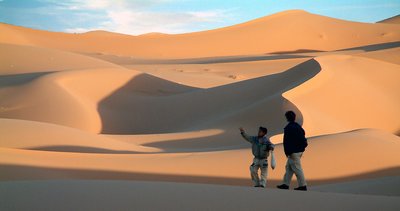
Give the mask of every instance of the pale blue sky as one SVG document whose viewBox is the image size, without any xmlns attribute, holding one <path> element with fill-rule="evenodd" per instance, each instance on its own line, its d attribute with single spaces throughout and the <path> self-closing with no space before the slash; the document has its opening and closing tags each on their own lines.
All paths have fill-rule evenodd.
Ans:
<svg viewBox="0 0 400 211">
<path fill-rule="evenodd" d="M 308 0 L 231 0 L 227 1 L 219 0 L 64 0 L 0 0 L 0 22 L 53 31 L 78 32 L 101 29 L 116 32 L 132 34 L 139 34 L 151 32 L 180 33 L 212 29 L 235 24 L 289 9 L 301 9 L 314 13 L 348 20 L 364 22 L 374 22 L 400 14 L 400 0 Z"/>
</svg>

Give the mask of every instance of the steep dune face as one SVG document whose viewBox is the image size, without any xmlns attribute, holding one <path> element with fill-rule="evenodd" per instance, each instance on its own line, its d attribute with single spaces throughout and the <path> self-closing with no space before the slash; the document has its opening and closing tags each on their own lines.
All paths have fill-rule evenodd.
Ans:
<svg viewBox="0 0 400 211">
<path fill-rule="evenodd" d="M 154 36 L 132 36 L 101 32 L 97 32 L 81 34 L 72 34 L 48 32 L 1 24 L 0 29 L 0 42 L 4 43 L 23 44 L 81 52 L 131 56 L 141 58 L 183 58 L 261 54 L 272 52 L 293 51 L 304 49 L 325 51 L 355 47 L 365 45 L 396 41 L 400 40 L 400 26 L 385 24 L 370 24 L 351 22 L 316 15 L 301 11 L 287 11 L 245 23 L 220 29 L 186 34 Z"/>
<path fill-rule="evenodd" d="M 400 122 L 399 118 L 400 114 L 400 85 L 397 80 L 400 76 L 400 66 L 395 64 L 383 62 L 375 60 L 351 56 L 326 56 L 315 58 L 321 65 L 322 71 L 312 79 L 301 85 L 285 93 L 282 95 L 296 105 L 302 113 L 304 120 L 304 126 L 310 136 L 340 132 L 360 128 L 379 128 L 392 133 L 398 132 L 400 128 Z"/>
<path fill-rule="evenodd" d="M 394 24 L 400 24 L 400 15 L 398 15 L 393 17 L 377 22 L 379 23 Z"/>
<path fill-rule="evenodd" d="M 313 60 L 309 60 L 285 72 L 213 88 L 175 95 L 169 97 L 137 96 L 127 95 L 129 89 L 137 83 L 140 78 L 135 78 L 109 96 L 99 103 L 100 110 L 100 114 L 103 118 L 104 133 L 121 133 L 128 134 L 177 132 L 198 129 L 207 129 L 212 128 L 227 129 L 236 128 L 236 124 L 240 121 L 244 124 L 252 121 L 271 125 L 271 133 L 277 133 L 278 127 L 271 122 L 276 121 L 282 123 L 283 119 L 277 116 L 283 114 L 286 105 L 295 109 L 290 103 L 285 103 L 281 96 L 281 93 L 300 84 L 311 77 L 318 73 L 320 67 L 317 62 Z"/>
</svg>

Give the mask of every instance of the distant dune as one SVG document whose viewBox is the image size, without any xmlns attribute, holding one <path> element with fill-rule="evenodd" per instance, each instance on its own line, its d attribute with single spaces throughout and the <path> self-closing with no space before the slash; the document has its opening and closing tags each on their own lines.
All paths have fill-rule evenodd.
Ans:
<svg viewBox="0 0 400 211">
<path fill-rule="evenodd" d="M 170 34 L 152 33 L 136 36 L 114 33 L 100 30 L 77 34 L 43 31 L 0 23 L 0 197 L 7 200 L 0 204 L 0 210 L 12 208 L 53 209 L 59 205 L 69 208 L 95 209 L 88 202 L 96 197 L 102 209 L 109 205 L 116 209 L 170 208 L 176 210 L 192 206 L 203 209 L 228 207 L 242 209 L 292 209 L 294 204 L 283 203 L 282 199 L 300 200 L 306 210 L 318 210 L 328 208 L 335 210 L 396 210 L 400 193 L 398 189 L 400 170 L 400 82 L 400 25 L 383 23 L 394 22 L 397 17 L 375 24 L 353 22 L 321 16 L 294 9 L 225 28 L 185 34 Z M 310 193 L 271 190 L 282 178 L 286 158 L 283 152 L 282 131 L 286 123 L 283 113 L 293 109 L 298 115 L 298 121 L 305 128 L 309 144 L 302 161 L 310 188 Z M 228 186 L 251 186 L 248 169 L 252 157 L 249 144 L 240 137 L 237 127 L 245 127 L 250 134 L 254 134 L 260 125 L 267 126 L 276 148 L 277 169 L 269 171 L 268 189 Z M 185 203 L 175 203 L 177 195 Z M 238 206 L 252 202 L 251 207 Z M 148 205 L 149 194 L 154 196 Z M 259 197 L 266 201 L 260 204 Z"/>
<path fill-rule="evenodd" d="M 400 24 L 400 15 L 399 15 L 392 17 L 378 22 L 378 23 L 382 23 L 395 24 Z"/>
<path fill-rule="evenodd" d="M 22 44 L 72 51 L 130 56 L 140 58 L 182 58 L 205 57 L 241 55 L 261 54 L 274 52 L 291 51 L 302 49 L 321 51 L 329 51 L 365 45 L 397 41 L 400 37 L 400 25 L 377 25 L 345 21 L 317 15 L 298 10 L 293 10 L 279 13 L 237 25 L 220 29 L 186 34 L 157 36 L 140 36 L 118 35 L 112 34 L 113 38 L 108 40 L 110 33 L 100 32 L 77 34 L 58 33 L 28 29 L 4 24 L 0 25 L 1 34 L 0 39 L 1 43 Z"/>
</svg>

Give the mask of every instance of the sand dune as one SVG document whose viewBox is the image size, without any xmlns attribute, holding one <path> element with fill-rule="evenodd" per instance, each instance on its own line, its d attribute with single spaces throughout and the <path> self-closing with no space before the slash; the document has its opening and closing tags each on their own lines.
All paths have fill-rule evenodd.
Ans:
<svg viewBox="0 0 400 211">
<path fill-rule="evenodd" d="M 123 65 L 128 68 L 139 70 L 146 73 L 175 82 L 197 87 L 202 88 L 209 88 L 228 84 L 264 76 L 280 73 L 301 63 L 309 59 L 307 58 L 299 58 L 297 59 L 271 60 L 265 61 L 239 62 L 208 64 L 176 64 L 142 65 Z"/>
<path fill-rule="evenodd" d="M 128 70 L 116 65 L 89 57 L 60 51 L 31 47 L 11 45 L 4 45 L 1 51 L 5 56 L 1 64 L 2 75 L 0 77 L 1 86 L 0 95 L 0 117 L 33 120 L 59 124 L 98 133 L 102 128 L 102 121 L 97 111 L 99 101 L 109 95 L 135 77 L 141 77 L 140 81 L 131 86 L 128 91 L 139 96 L 152 95 L 162 96 L 191 91 L 196 89 L 166 81 L 134 70 Z"/>
<path fill-rule="evenodd" d="M 45 123 L 22 120 L 6 119 L 0 119 L 0 132 L 2 135 L 2 142 L 0 142 L 0 148 L 6 148 L 25 149 L 64 152 L 97 153 L 126 153 L 155 152 L 160 151 L 149 147 L 142 147 L 132 143 L 128 143 L 107 138 L 84 132 L 83 131 L 61 126 Z"/>
<path fill-rule="evenodd" d="M 209 129 L 214 128 L 230 131 L 239 124 L 248 125 L 258 123 L 268 125 L 272 135 L 279 133 L 284 125 L 281 116 L 286 108 L 300 108 L 303 115 L 310 115 L 305 123 L 305 127 L 310 135 L 342 132 L 359 128 L 379 128 L 395 133 L 400 129 L 397 118 L 399 89 L 396 79 L 399 71 L 398 65 L 358 57 L 342 56 L 317 57 L 318 64 L 314 59 L 302 63 L 285 72 L 204 90 L 187 87 L 143 74 L 137 71 L 122 69 L 93 69 L 58 72 L 41 76 L 21 87 L 15 87 L 4 91 L 3 96 L 14 95 L 2 101 L 2 116 L 9 118 L 23 118 L 61 124 L 94 132 L 113 133 L 159 133 Z M 368 90 L 368 96 L 359 97 L 353 104 L 346 103 L 341 106 L 341 102 L 350 100 L 353 95 L 342 95 L 345 89 L 347 93 L 353 92 L 357 94 Z M 375 72 L 381 67 L 387 72 L 377 79 Z M 320 64 L 323 69 L 316 77 L 300 86 L 296 87 L 319 72 Z M 53 112 L 47 111 L 47 116 L 39 109 L 44 108 L 53 107 Z M 203 101 L 209 102 L 206 107 L 194 106 Z M 375 116 L 364 114 L 370 111 L 382 111 L 386 112 L 374 112 Z M 344 89 L 342 93 L 338 91 L 337 83 Z M 48 93 L 46 98 L 41 97 L 45 89 Z M 353 80 L 349 81 L 348 77 L 359 78 L 359 81 Z M 265 90 L 261 97 L 256 90 Z M 288 90 L 284 95 L 287 101 L 279 95 Z M 26 92 L 30 93 L 30 98 L 25 97 Z M 94 79 L 98 85 L 90 84 Z M 53 96 L 53 100 L 48 100 L 47 96 Z M 376 100 L 385 103 L 376 104 Z M 19 106 L 27 103 L 31 106 Z M 325 98 L 326 93 L 333 93 Z M 253 102 L 250 107 L 246 102 Z M 311 94 L 308 98 L 303 94 Z M 237 93 L 231 96 L 227 93 Z M 353 115 L 347 115 L 350 110 Z M 167 112 L 162 108 L 169 108 Z M 369 85 L 375 81 L 374 86 Z"/>
<path fill-rule="evenodd" d="M 0 43 L 22 44 L 80 52 L 130 56 L 140 58 L 184 58 L 205 57 L 260 54 L 276 52 L 293 51 L 304 49 L 322 51 L 327 51 L 355 47 L 364 45 L 398 41 L 400 37 L 400 26 L 391 24 L 369 24 L 345 21 L 312 14 L 298 10 L 293 10 L 271 15 L 245 23 L 220 29 L 179 35 L 143 36 L 118 35 L 113 33 L 97 32 L 78 34 L 57 33 L 23 28 L 4 24 L 0 25 L 1 34 Z"/>
<path fill-rule="evenodd" d="M 127 152 L 123 153 L 87 153 L 83 147 L 82 153 L 67 153 L 62 150 L 49 152 L 36 149 L 31 150 L 1 147 L 1 180 L 19 179 L 17 180 L 42 179 L 115 179 L 169 181 L 239 185 L 250 185 L 248 178 L 248 168 L 250 164 L 251 156 L 249 149 L 228 150 L 216 151 L 168 153 L 150 153 L 140 154 Z M 398 165 L 400 161 L 397 153 L 400 146 L 399 137 L 383 132 L 375 130 L 360 130 L 346 133 L 317 137 L 310 139 L 310 146 L 304 157 L 303 161 L 310 185 L 325 184 L 386 176 L 398 175 L 399 171 Z M 283 166 L 285 158 L 281 144 L 276 149 L 277 162 L 280 167 L 270 173 L 270 187 L 280 182 L 284 170 Z M 113 149 L 104 144 L 98 144 L 104 149 L 114 150 L 118 147 L 123 146 L 119 140 Z M 185 146 L 185 140 L 180 140 L 181 144 Z M 361 145 L 363 150 L 356 151 Z M 340 148 L 339 154 L 335 148 Z M 18 136 L 12 140 L 19 140 Z M 132 145 L 131 149 L 138 148 Z"/>
<path fill-rule="evenodd" d="M 104 68 L 115 68 L 119 66 L 97 59 L 73 53 L 45 48 L 10 44 L 0 44 L 0 75 L 9 75 L 27 73 L 41 73 L 48 72 L 65 71 L 77 69 Z"/>
<path fill-rule="evenodd" d="M 340 132 L 360 128 L 379 128 L 394 133 L 400 131 L 400 122 L 396 116 L 400 116 L 399 110 L 400 104 L 400 87 L 397 79 L 400 77 L 400 66 L 394 64 L 352 56 L 325 56 L 316 59 L 322 67 L 322 71 L 312 79 L 301 85 L 283 94 L 283 96 L 293 103 L 301 110 L 304 120 L 304 126 L 307 130 L 310 136 Z"/>
<path fill-rule="evenodd" d="M 83 209 L 101 208 L 130 209 L 169 207 L 179 209 L 196 206 L 200 209 L 227 207 L 249 210 L 249 201 L 254 208 L 266 208 L 265 201 L 270 199 L 271 209 L 292 209 L 294 204 L 283 203 L 282 198 L 302 201 L 306 210 L 333 209 L 397 210 L 399 192 L 392 187 L 397 187 L 400 170 L 400 119 L 400 86 L 398 82 L 400 71 L 400 26 L 395 24 L 372 24 L 351 22 L 312 14 L 302 11 L 287 11 L 230 27 L 202 32 L 174 35 L 153 33 L 135 36 L 99 31 L 76 34 L 42 31 L 4 24 L 0 24 L 0 178 L 0 196 L 8 202 L 0 204 L 0 209 L 9 207 L 51 209 L 63 202 L 67 209 L 79 206 Z M 248 169 L 252 158 L 248 143 L 242 140 L 237 128 L 243 125 L 252 135 L 260 125 L 267 126 L 275 144 L 278 167 L 269 174 L 269 189 L 281 182 L 286 158 L 282 146 L 282 129 L 286 123 L 283 115 L 288 109 L 296 111 L 299 121 L 307 131 L 309 146 L 302 160 L 311 191 L 307 193 L 211 185 L 251 186 Z M 88 201 L 101 198 L 97 207 Z M 203 185 L 166 183 L 162 182 L 199 183 Z M 176 207 L 175 198 L 186 199 Z M 56 180 L 18 182 L 17 180 Z M 135 180 L 131 181 L 107 181 L 103 180 Z M 50 201 L 37 204 L 45 198 Z"/>
<path fill-rule="evenodd" d="M 400 65 L 400 48 L 398 47 L 396 48 L 392 48 L 383 50 L 367 52 L 359 54 L 357 55 L 360 56 L 370 58 L 392 63 Z"/>
<path fill-rule="evenodd" d="M 398 15 L 393 17 L 377 22 L 379 23 L 394 24 L 399 24 L 400 22 L 400 15 Z"/>
</svg>

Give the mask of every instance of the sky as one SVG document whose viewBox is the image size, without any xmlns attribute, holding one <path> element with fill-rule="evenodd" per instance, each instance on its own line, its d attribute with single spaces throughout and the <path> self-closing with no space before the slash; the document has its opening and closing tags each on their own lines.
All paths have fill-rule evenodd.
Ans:
<svg viewBox="0 0 400 211">
<path fill-rule="evenodd" d="M 294 9 L 301 9 L 313 13 L 347 20 L 363 22 L 376 22 L 400 14 L 400 0 L 276 0 L 64 0 L 0 0 L 0 22 L 44 30 L 78 33 L 94 30 L 104 30 L 135 35 L 153 32 L 172 33 L 172 34 L 206 30 L 218 28 L 244 22 L 278 12 Z"/>
</svg>

